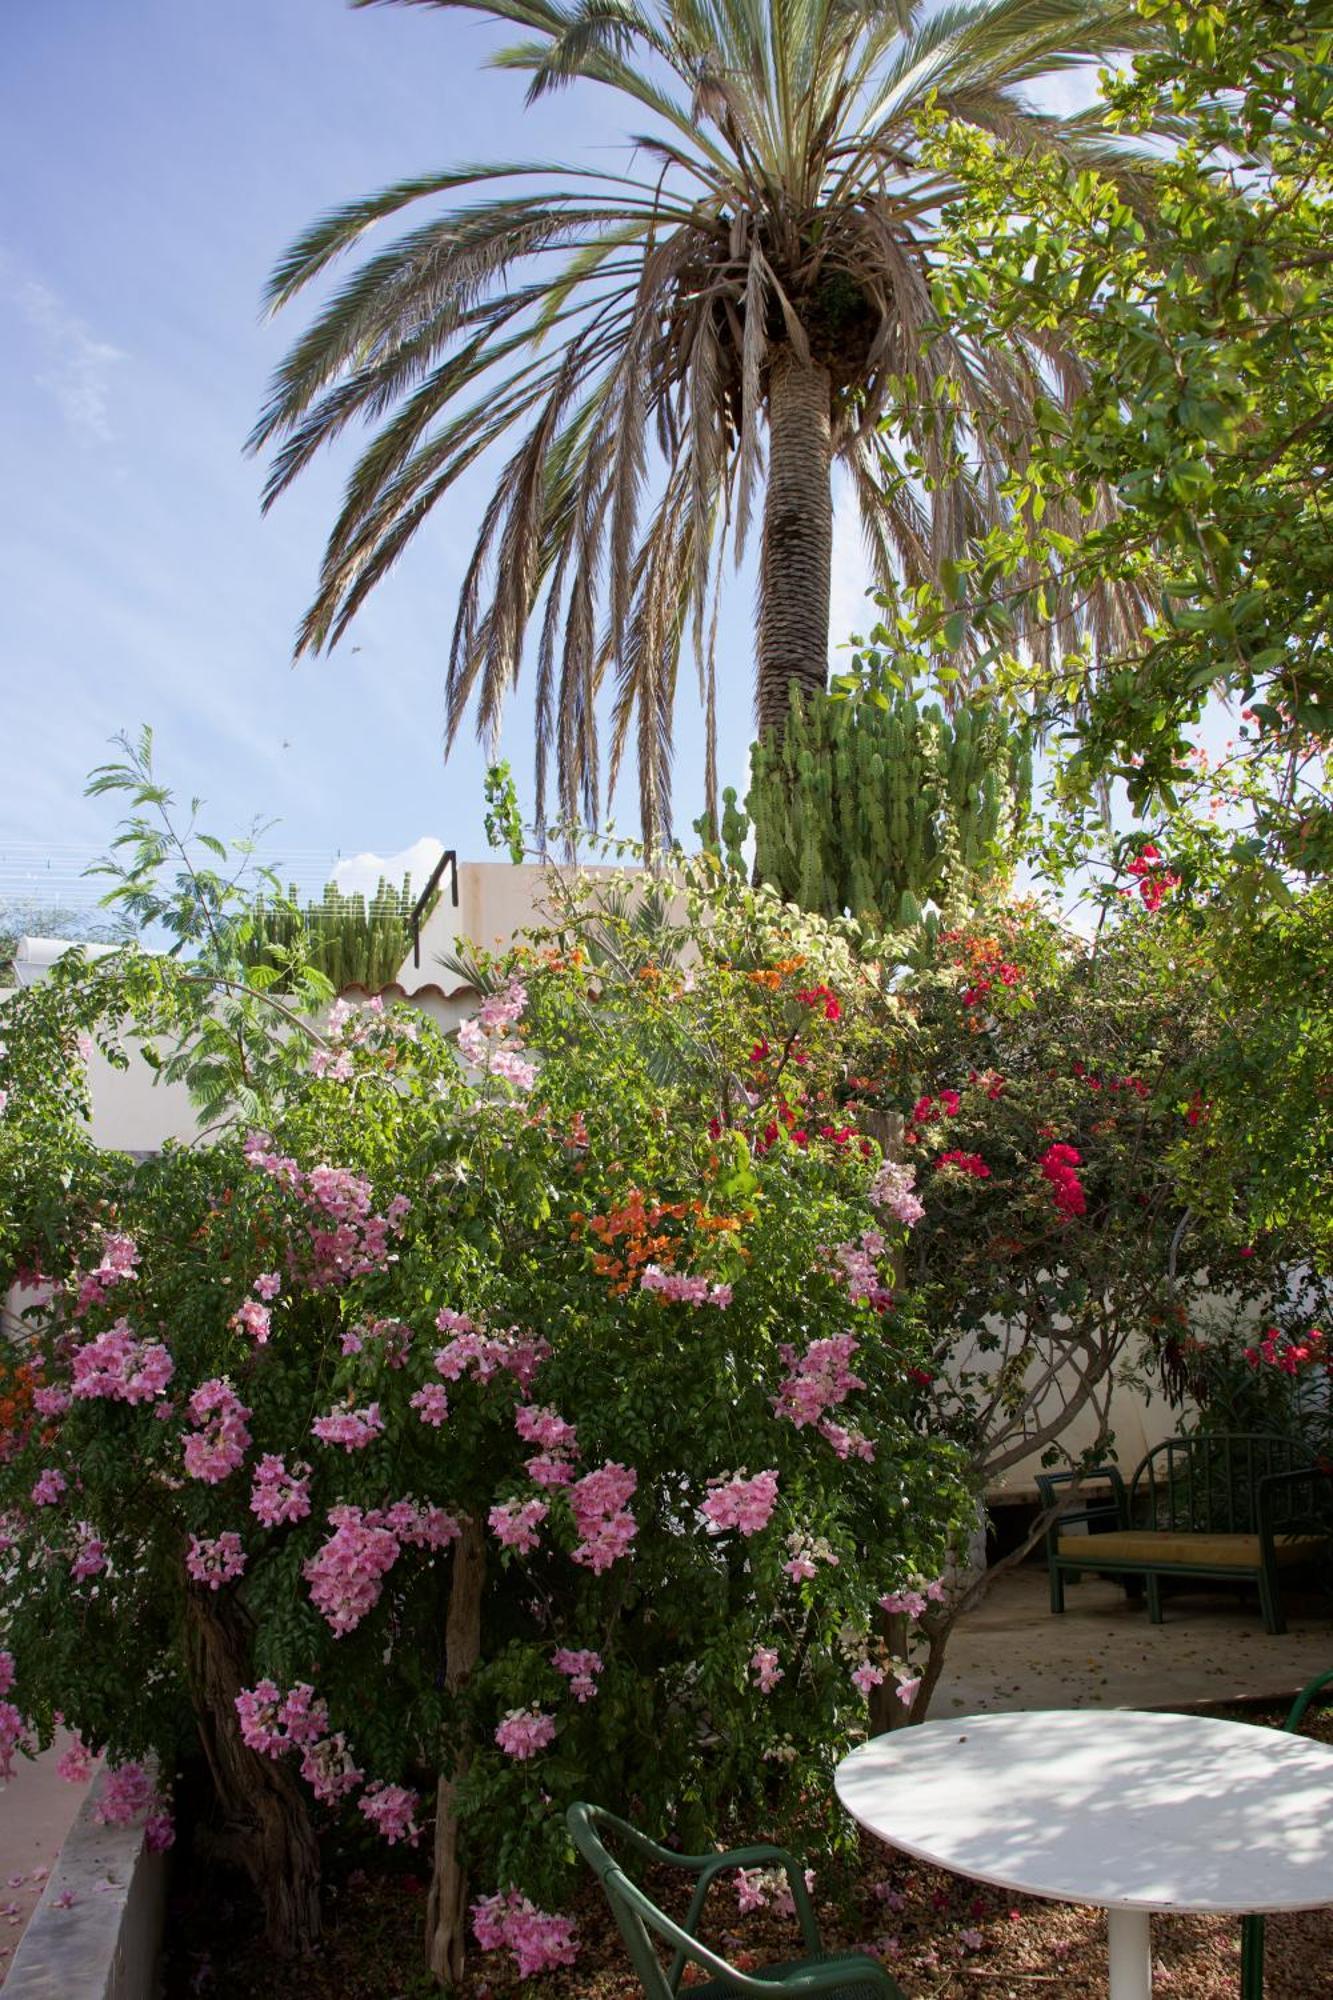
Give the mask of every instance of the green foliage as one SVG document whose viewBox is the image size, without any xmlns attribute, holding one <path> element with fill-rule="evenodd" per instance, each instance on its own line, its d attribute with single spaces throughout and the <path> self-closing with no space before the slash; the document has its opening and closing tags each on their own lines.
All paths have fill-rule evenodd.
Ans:
<svg viewBox="0 0 1333 2000">
<path fill-rule="evenodd" d="M 368 904 L 363 894 L 341 892 L 334 883 L 327 884 L 320 899 L 300 907 L 294 884 L 283 901 L 256 897 L 250 912 L 250 930 L 242 951 L 246 965 L 284 970 L 297 955 L 323 975 L 337 992 L 355 986 L 375 992 L 396 980 L 411 941 L 410 920 L 414 902 L 410 877 L 405 875 L 398 889 L 382 878 Z"/>
<path fill-rule="evenodd" d="M 485 775 L 484 792 L 487 808 L 484 821 L 484 829 L 488 845 L 492 847 L 505 847 L 514 865 L 522 864 L 525 852 L 524 830 L 516 789 L 508 761 L 501 761 L 489 767 Z"/>
<path fill-rule="evenodd" d="M 1019 731 L 1009 731 L 994 711 L 964 704 L 951 713 L 888 681 L 879 658 L 871 654 L 862 677 L 839 684 L 838 694 L 806 701 L 797 696 L 780 740 L 755 744 L 746 808 L 754 828 L 756 875 L 802 907 L 828 915 L 848 913 L 879 931 L 914 922 L 928 899 L 940 906 L 966 904 L 987 886 L 1008 878 L 1030 791 L 1031 765 Z"/>
<path fill-rule="evenodd" d="M 142 841 L 126 857 L 135 895 L 168 903 L 197 953 L 72 968 L 7 1008 L 0 1177 L 11 1194 L 0 1230 L 0 1282 L 42 1274 L 23 1340 L 33 1380 L 66 1391 L 77 1355 L 118 1328 L 168 1351 L 172 1381 L 163 1396 L 79 1395 L 41 1422 L 16 1420 L 0 1456 L 0 1494 L 21 1550 L 0 1598 L 1 1635 L 17 1660 L 15 1697 L 42 1742 L 57 1710 L 114 1758 L 188 1749 L 208 1693 L 192 1664 L 190 1635 L 235 1609 L 244 1681 L 312 1682 L 366 1777 L 428 1788 L 469 1747 L 456 1804 L 477 1891 L 516 1884 L 548 1904 L 566 1896 L 574 1874 L 560 1810 L 574 1796 L 638 1797 L 645 1815 L 702 1844 L 734 1816 L 790 1826 L 808 1853 L 835 1853 L 847 1834 L 826 1812 L 833 1760 L 866 1722 L 851 1670 L 871 1658 L 893 1679 L 876 1599 L 943 1571 L 968 1507 L 961 1453 L 929 1428 L 925 1333 L 908 1297 L 891 1313 L 852 1293 L 832 1250 L 880 1222 L 867 1194 L 876 1147 L 765 1138 L 794 1084 L 779 1070 L 754 1104 L 752 1047 L 786 1042 L 812 1111 L 835 1106 L 879 1001 L 846 936 L 750 891 L 692 878 L 682 921 L 670 897 L 624 884 L 568 893 L 547 936 L 477 968 L 493 1006 L 455 1047 L 418 1014 L 336 1005 L 316 1038 L 272 985 L 244 986 L 232 949 L 248 936 L 243 907 L 206 882 L 197 921 L 140 857 Z M 484 1531 L 497 1506 L 539 1499 L 549 1509 L 526 1553 L 486 1532 L 482 1659 L 464 1688 L 446 1690 L 444 1639 L 456 1557 L 405 1540 L 377 1598 L 337 1637 L 312 1601 L 309 1563 L 331 1539 L 333 1509 L 422 1506 Z M 200 1084 L 219 1123 L 203 1141 L 137 1164 L 91 1147 L 70 1084 L 70 1046 L 90 1022 L 105 1033 L 178 1040 L 177 1072 Z M 610 1463 L 634 1472 L 632 1547 L 602 1572 L 586 1564 L 566 1485 L 537 1486 L 515 1417 L 526 1404 L 552 1407 L 577 1428 L 571 1478 Z M 783 1420 L 773 1408 L 795 1355 L 852 1332 L 857 1378 L 830 1405 L 838 1430 Z M 197 1390 L 226 1382 L 247 1410 L 244 1463 L 211 1480 L 188 1471 Z M 711 1531 L 701 1511 L 718 1480 L 772 1468 L 778 1480 L 774 1517 L 750 1535 Z M 266 1453 L 310 1466 L 310 1515 L 267 1529 L 250 1508 L 255 1467 Z M 216 1594 L 186 1573 L 187 1552 L 225 1533 L 241 1537 L 245 1573 Z M 528 1762 L 504 1754 L 494 1733 L 509 1711 L 535 1706 L 556 1721 L 555 1741 Z M 314 1437 L 314 1418 L 375 1407 L 384 1429 L 356 1451 Z M 601 1654 L 596 1696 L 579 1705 L 551 1660 L 560 1645 Z M 485 1365 L 436 1359 L 468 1328 L 499 1348 Z M 704 1302 L 678 1301 L 641 1282 L 650 1267 L 704 1285 Z M 799 997 L 805 979 L 847 994 L 846 1026 Z M 42 1471 L 59 1470 L 78 1495 L 42 1506 L 32 1492 Z M 751 1660 L 772 1645 L 784 1677 L 761 1696 Z M 448 1415 L 437 1429 L 418 1413 L 426 1389 L 447 1390 Z M 107 1567 L 80 1579 L 70 1565 L 94 1537 Z M 819 1549 L 813 1575 L 786 1573 L 795 1548 Z M 532 1377 L 503 1365 L 512 1340 L 531 1356 Z M 130 1243 L 120 1276 L 98 1280 L 114 1247 Z M 207 1726 L 235 1731 L 225 1707 Z"/>
<path fill-rule="evenodd" d="M 1162 45 L 1106 84 L 1105 122 L 1123 135 L 1174 120 L 1182 141 L 1158 172 L 1158 228 L 1152 231 L 1115 181 L 1036 152 L 1021 161 L 976 134 L 940 125 L 936 162 L 966 186 L 943 242 L 935 297 L 962 335 L 1003 342 L 1012 327 L 1043 327 L 1075 356 L 1083 385 L 1071 408 L 1040 400 L 1006 485 L 1007 522 L 972 540 L 959 597 L 938 591 L 917 623 L 935 645 L 955 618 L 968 630 L 989 682 L 1074 737 L 1063 785 L 1076 802 L 1106 776 L 1121 778 L 1136 809 L 1168 809 L 1200 789 L 1192 735 L 1211 699 L 1229 697 L 1241 711 L 1238 753 L 1263 780 L 1250 794 L 1250 823 L 1271 859 L 1312 876 L 1333 866 L 1326 758 L 1333 732 L 1333 543 L 1325 509 L 1333 386 L 1333 298 L 1328 246 L 1333 223 L 1332 15 L 1324 1 L 1153 4 L 1142 9 L 1162 30 Z M 1128 635 L 1070 636 L 1068 608 L 1109 577 L 1135 584 L 1160 607 Z M 1051 634 L 1044 653 L 1018 647 L 1016 632 L 1035 613 Z M 1124 504 L 1113 520 L 1097 518 L 1097 496 L 1109 488 Z M 1052 523 L 1070 502 L 1083 511 L 1082 528 Z"/>
</svg>

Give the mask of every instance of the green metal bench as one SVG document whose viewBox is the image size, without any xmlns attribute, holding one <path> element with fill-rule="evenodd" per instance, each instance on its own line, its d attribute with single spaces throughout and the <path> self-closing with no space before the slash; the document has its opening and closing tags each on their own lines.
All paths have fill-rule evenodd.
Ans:
<svg viewBox="0 0 1333 2000">
<path fill-rule="evenodd" d="M 598 1806 L 575 1802 L 565 1814 L 574 1841 L 601 1883 L 648 2000 L 674 2000 L 682 1991 L 692 2000 L 711 2000 L 712 1996 L 752 1996 L 752 2000 L 772 2000 L 775 1994 L 835 2000 L 905 2000 L 901 1987 L 873 1960 L 861 1953 L 825 1955 L 802 1871 L 792 1855 L 769 1844 L 698 1856 L 678 1854 L 656 1844 L 635 1828 Z M 711 1884 L 724 1871 L 755 1866 L 781 1867 L 786 1873 L 806 1953 L 800 1960 L 767 1967 L 752 1973 L 740 1971 L 698 1940 L 696 1933 Z M 602 1838 L 603 1832 L 650 1864 L 684 1871 L 698 1877 L 686 1916 L 679 1924 L 661 1911 L 623 1869 Z M 681 1984 L 690 1963 L 713 1975 L 701 1983 Z M 655 1937 L 674 1954 L 664 1970 Z"/>
<path fill-rule="evenodd" d="M 1261 1916 L 1249 1916 L 1242 1920 L 1241 2000 L 1263 2000 L 1263 1981 L 1265 1938 L 1265 1919 Z M 1298 1731 L 1309 1707 L 1318 1697 L 1333 1698 L 1328 1691 L 1333 1690 L 1333 1669 L 1322 1673 L 1309 1682 L 1296 1697 L 1283 1725 L 1283 1731 L 1291 1733 Z"/>
<path fill-rule="evenodd" d="M 1280 1584 L 1281 1573 L 1325 1556 L 1333 1536 L 1330 1481 L 1300 1445 L 1282 1437 L 1245 1433 L 1197 1433 L 1167 1441 L 1149 1450 L 1127 1484 L 1118 1466 L 1109 1461 L 1085 1471 L 1036 1475 L 1044 1508 L 1059 1509 L 1061 1489 L 1079 1482 L 1072 1506 L 1053 1514 L 1046 1536 L 1052 1612 L 1064 1612 L 1066 1584 L 1089 1570 L 1117 1577 L 1131 1594 L 1145 1591 L 1151 1622 L 1162 1623 L 1162 1583 L 1185 1578 L 1256 1584 L 1266 1631 L 1275 1635 L 1285 1630 Z"/>
</svg>

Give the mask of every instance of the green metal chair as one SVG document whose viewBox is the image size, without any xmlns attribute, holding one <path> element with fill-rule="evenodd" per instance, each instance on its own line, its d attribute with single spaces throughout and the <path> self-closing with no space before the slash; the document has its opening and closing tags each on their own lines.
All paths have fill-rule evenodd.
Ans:
<svg viewBox="0 0 1333 2000">
<path fill-rule="evenodd" d="M 1242 1920 L 1241 1984 L 1241 2000 L 1262 2000 L 1265 1938 L 1265 1919 L 1261 1916 L 1249 1916 Z M 1297 1732 L 1308 1709 L 1318 1697 L 1333 1686 L 1333 1669 L 1322 1673 L 1309 1682 L 1296 1697 L 1283 1725 L 1284 1732 Z"/>
<path fill-rule="evenodd" d="M 754 1996 L 754 2000 L 773 2000 L 774 1994 L 819 1997 L 823 2000 L 906 2000 L 901 1988 L 876 1962 L 859 1952 L 832 1956 L 822 1952 L 818 1927 L 802 1873 L 794 1857 L 779 1847 L 763 1844 L 723 1853 L 693 1856 L 668 1851 L 604 1809 L 583 1802 L 569 1806 L 566 1817 L 574 1841 L 602 1885 L 648 2000 L 674 2000 L 683 1989 L 689 2000 L 710 2000 L 711 1996 Z M 747 1974 L 734 1967 L 697 1939 L 696 1932 L 711 1884 L 724 1871 L 753 1866 L 782 1867 L 787 1876 L 807 1956 Z M 626 1874 L 602 1840 L 603 1831 L 649 1863 L 683 1870 L 698 1877 L 686 1917 L 679 1924 L 662 1912 Z M 713 1976 L 702 1983 L 681 1987 L 682 1974 L 691 1962 Z M 653 1934 L 674 1953 L 665 1970 Z"/>
</svg>

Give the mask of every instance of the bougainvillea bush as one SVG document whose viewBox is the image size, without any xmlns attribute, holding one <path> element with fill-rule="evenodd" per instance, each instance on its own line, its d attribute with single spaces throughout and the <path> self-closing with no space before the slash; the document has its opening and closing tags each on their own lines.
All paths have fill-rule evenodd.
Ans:
<svg viewBox="0 0 1333 2000">
<path fill-rule="evenodd" d="M 745 889 L 693 895 L 688 950 L 659 965 L 636 944 L 635 916 L 600 917 L 586 945 L 523 947 L 477 972 L 485 999 L 452 1040 L 416 1013 L 336 1006 L 309 1030 L 284 1005 L 257 1061 L 264 993 L 245 988 L 243 1020 L 218 1002 L 242 989 L 220 908 L 192 953 L 65 968 L 6 1007 L 0 1282 L 20 1285 L 25 1373 L 0 1464 L 7 1571 L 3 1599 L 8 1748 L 46 1743 L 59 1716 L 116 1769 L 109 1810 L 152 1815 L 154 1839 L 167 1840 L 170 1772 L 197 1742 L 279 1945 L 305 1945 L 318 1931 L 318 1828 L 329 1814 L 359 1815 L 391 1843 L 435 1840 L 430 1955 L 440 1977 L 458 1973 L 464 1930 L 529 1971 L 568 1961 L 578 1940 L 560 1912 L 574 1867 L 561 1812 L 578 1795 L 614 1802 L 698 1847 L 734 1819 L 773 1828 L 799 1821 L 808 1852 L 839 1840 L 830 1774 L 878 1688 L 912 1698 L 912 1667 L 883 1644 L 881 1599 L 938 1588 L 967 1506 L 959 1451 L 930 1427 L 926 1331 L 892 1277 L 913 1213 L 902 1178 L 838 1110 L 870 1022 L 881 1041 L 895 1011 L 837 933 Z M 124 1042 L 165 1024 L 203 1047 L 215 1106 L 230 1056 L 243 1113 L 139 1163 L 92 1149 L 80 1118 L 81 1036 Z"/>
</svg>

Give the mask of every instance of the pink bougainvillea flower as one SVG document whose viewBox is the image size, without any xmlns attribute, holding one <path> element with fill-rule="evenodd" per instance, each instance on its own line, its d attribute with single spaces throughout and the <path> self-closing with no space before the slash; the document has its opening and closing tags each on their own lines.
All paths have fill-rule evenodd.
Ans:
<svg viewBox="0 0 1333 2000">
<path fill-rule="evenodd" d="M 571 1559 L 599 1575 L 627 1553 L 630 1544 L 637 1534 L 637 1524 L 627 1505 L 637 1489 L 637 1472 L 612 1460 L 585 1475 L 569 1489 L 570 1504 L 580 1541 Z"/>
<path fill-rule="evenodd" d="M 783 1678 L 783 1669 L 778 1665 L 779 1655 L 775 1649 L 757 1645 L 751 1656 L 749 1664 L 754 1674 L 756 1684 L 762 1693 L 770 1693 Z"/>
<path fill-rule="evenodd" d="M 715 1532 L 734 1528 L 747 1538 L 759 1532 L 768 1525 L 776 1504 L 778 1492 L 778 1474 L 772 1468 L 748 1478 L 741 1472 L 719 1476 L 709 1481 L 710 1491 L 699 1508 Z"/>
<path fill-rule="evenodd" d="M 306 1563 L 302 1571 L 310 1587 L 311 1601 L 339 1637 L 354 1629 L 380 1599 L 384 1577 L 397 1561 L 400 1551 L 399 1540 L 391 1531 L 369 1524 L 359 1508 L 344 1506 L 330 1509 L 328 1519 L 335 1532 Z"/>
<path fill-rule="evenodd" d="M 340 1446 L 349 1453 L 365 1448 L 384 1432 L 384 1422 L 378 1401 L 362 1409 L 350 1408 L 335 1410 L 314 1420 L 311 1425 L 311 1432 L 320 1442 Z"/>
<path fill-rule="evenodd" d="M 203 1584 L 215 1592 L 244 1573 L 247 1559 L 239 1534 L 232 1531 L 225 1531 L 215 1538 L 202 1538 L 192 1535 L 185 1560 L 186 1570 L 193 1581 Z"/>
<path fill-rule="evenodd" d="M 534 1707 L 509 1711 L 494 1731 L 494 1740 L 505 1754 L 518 1761 L 530 1759 L 554 1739 L 556 1728 L 554 1717 Z"/>
<path fill-rule="evenodd" d="M 164 1394 L 175 1370 L 169 1350 L 161 1342 L 141 1341 L 134 1336 L 126 1319 L 122 1317 L 110 1328 L 74 1351 L 71 1362 L 71 1393 L 74 1398 L 119 1401 L 134 1405 L 153 1401 Z"/>
<path fill-rule="evenodd" d="M 532 1553 L 539 1545 L 538 1529 L 549 1513 L 548 1505 L 537 1498 L 524 1502 L 512 1501 L 491 1508 L 487 1523 L 501 1545 L 521 1553 Z"/>
<path fill-rule="evenodd" d="M 402 1786 L 376 1781 L 366 1787 L 358 1803 L 358 1809 L 371 1823 L 389 1844 L 404 1842 L 414 1846 L 419 1839 L 421 1831 L 414 1818 L 420 1795 Z"/>
<path fill-rule="evenodd" d="M 579 1952 L 573 1920 L 541 1911 L 516 1890 L 482 1899 L 472 1906 L 473 1932 L 482 1951 L 507 1948 L 513 1955 L 520 1980 L 527 1980 L 575 1963 Z"/>
<path fill-rule="evenodd" d="M 190 1422 L 197 1428 L 184 1439 L 183 1455 L 185 1474 L 209 1484 L 219 1484 L 241 1465 L 252 1438 L 247 1426 L 251 1413 L 225 1378 L 213 1378 L 202 1384 L 191 1396 L 186 1408 Z"/>
<path fill-rule="evenodd" d="M 275 1527 L 304 1519 L 310 1514 L 309 1485 L 310 1465 L 297 1462 L 289 1471 L 283 1455 L 265 1454 L 255 1469 L 250 1508 L 264 1526 Z"/>
<path fill-rule="evenodd" d="M 37 1507 L 57 1505 L 66 1491 L 68 1482 L 63 1474 L 57 1469 L 47 1467 L 41 1473 L 31 1489 L 31 1499 Z"/>
<path fill-rule="evenodd" d="M 590 1650 L 571 1650 L 562 1648 L 556 1650 L 552 1657 L 552 1664 L 556 1671 L 569 1677 L 570 1691 L 578 1703 L 583 1704 L 597 1694 L 597 1677 L 604 1669 L 603 1660 L 597 1652 Z"/>
</svg>

